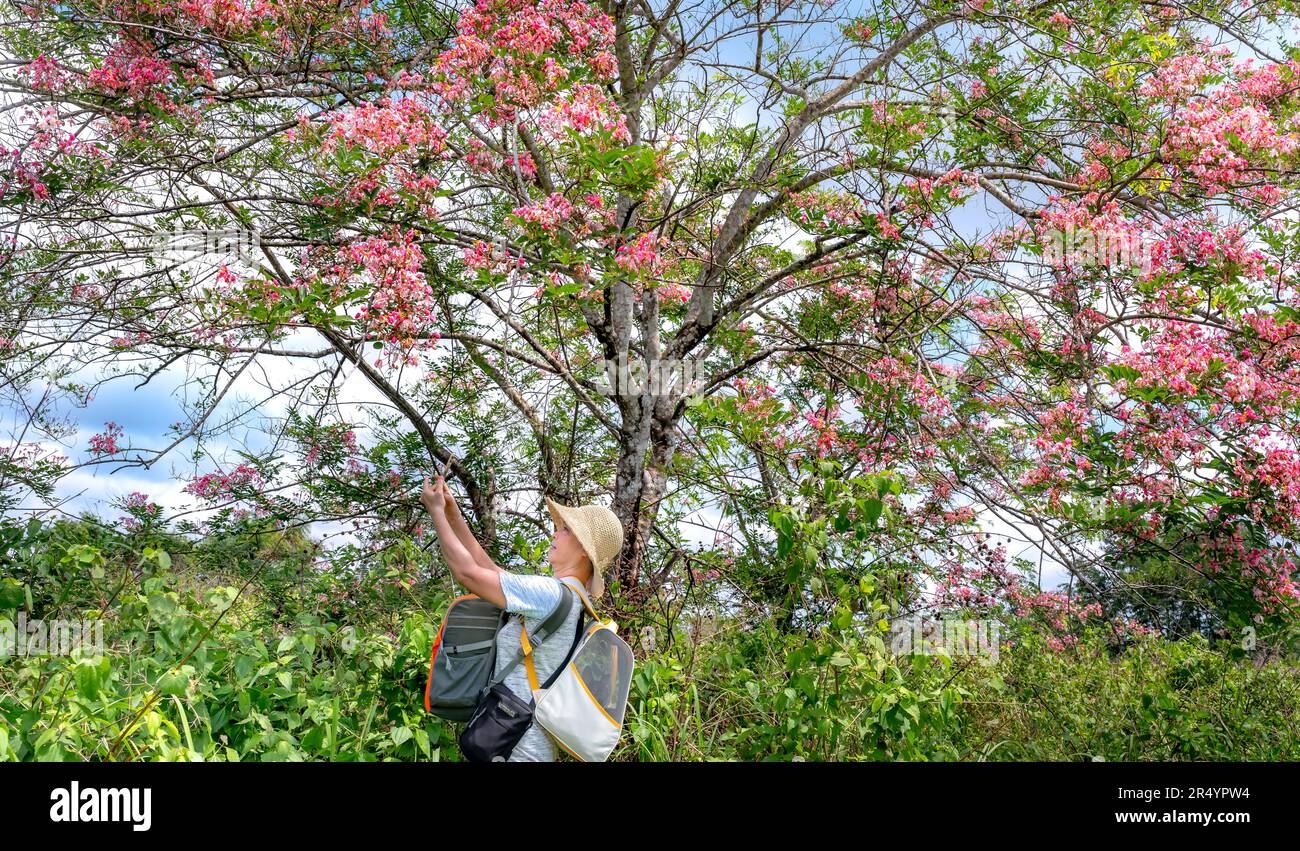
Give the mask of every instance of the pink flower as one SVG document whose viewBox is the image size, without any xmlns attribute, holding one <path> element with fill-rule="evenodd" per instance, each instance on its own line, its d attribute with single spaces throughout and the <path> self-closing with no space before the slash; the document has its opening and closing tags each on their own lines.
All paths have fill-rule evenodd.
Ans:
<svg viewBox="0 0 1300 851">
<path fill-rule="evenodd" d="M 93 435 L 89 441 L 91 451 L 97 455 L 105 455 L 114 454 L 120 451 L 116 441 L 123 435 L 123 428 L 114 422 L 108 422 L 103 433 Z"/>
<path fill-rule="evenodd" d="M 262 484 L 262 478 L 257 469 L 242 462 L 230 474 L 210 473 L 199 477 L 183 488 L 183 492 L 189 493 L 203 500 L 212 501 L 232 496 L 237 489 Z"/>
</svg>

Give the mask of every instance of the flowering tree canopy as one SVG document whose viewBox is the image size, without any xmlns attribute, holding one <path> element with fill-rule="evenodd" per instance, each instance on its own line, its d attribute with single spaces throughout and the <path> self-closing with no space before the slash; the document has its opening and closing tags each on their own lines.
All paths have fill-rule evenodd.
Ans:
<svg viewBox="0 0 1300 851">
<path fill-rule="evenodd" d="M 1065 631 L 1067 619 L 1133 615 L 1099 604 L 1108 592 L 1143 601 L 1117 564 L 1172 564 L 1175 586 L 1209 588 L 1224 625 L 1295 623 L 1300 512 L 1300 298 L 1293 275 L 1300 60 L 1288 41 L 1295 3 L 978 0 L 730 3 L 480 0 L 472 5 L 403 0 L 112 0 L 6 3 L 1 203 L 5 219 L 0 349 L 8 404 L 31 415 L 10 438 L 0 472 L 5 492 L 45 495 L 66 465 L 36 439 L 66 434 L 50 411 L 63 397 L 82 402 L 101 383 L 184 375 L 183 419 L 148 446 L 110 422 L 84 449 L 85 465 L 144 466 L 189 458 L 186 492 L 204 507 L 233 506 L 288 522 L 349 521 L 366 543 L 414 558 L 420 516 L 414 488 L 432 461 L 448 461 L 485 538 L 503 549 L 542 514 L 516 492 L 610 501 L 628 533 L 610 582 L 625 600 L 643 600 L 682 581 L 738 582 L 766 603 L 814 617 L 852 617 L 863 577 L 897 576 L 899 601 L 926 589 L 945 605 L 1038 611 Z M 1026 582 L 1022 564 L 994 537 L 1031 542 L 1098 602 L 1087 604 Z M 723 514 L 716 550 L 688 553 L 672 521 L 704 505 Z M 207 454 L 202 448 L 254 423 L 267 440 L 238 458 Z M 668 382 L 622 384 L 624 363 L 667 366 Z"/>
</svg>

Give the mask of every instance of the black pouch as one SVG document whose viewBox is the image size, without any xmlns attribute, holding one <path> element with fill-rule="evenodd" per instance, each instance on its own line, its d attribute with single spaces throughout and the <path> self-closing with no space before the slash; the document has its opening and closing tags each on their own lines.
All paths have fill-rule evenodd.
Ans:
<svg viewBox="0 0 1300 851">
<path fill-rule="evenodd" d="M 533 721 L 533 704 L 522 700 L 502 683 L 495 683 L 479 703 L 458 740 L 465 758 L 473 762 L 505 762 L 519 741 L 527 731 Z"/>
</svg>

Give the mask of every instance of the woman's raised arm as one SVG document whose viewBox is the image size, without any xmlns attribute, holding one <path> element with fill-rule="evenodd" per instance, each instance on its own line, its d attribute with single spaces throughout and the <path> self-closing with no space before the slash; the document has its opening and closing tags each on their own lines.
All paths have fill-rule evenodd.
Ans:
<svg viewBox="0 0 1300 851">
<path fill-rule="evenodd" d="M 503 570 L 495 564 L 477 540 L 464 518 L 454 497 L 444 479 L 443 485 L 449 523 L 460 541 L 470 553 L 476 563 L 482 567 L 496 571 Z"/>
<path fill-rule="evenodd" d="M 438 475 L 436 484 L 431 485 L 426 478 L 421 498 L 433 521 L 443 555 L 456 581 L 471 593 L 499 607 L 505 608 L 505 598 L 500 582 L 501 570 L 482 566 L 478 563 L 454 530 L 448 516 L 447 502 L 451 501 L 444 480 Z"/>
</svg>

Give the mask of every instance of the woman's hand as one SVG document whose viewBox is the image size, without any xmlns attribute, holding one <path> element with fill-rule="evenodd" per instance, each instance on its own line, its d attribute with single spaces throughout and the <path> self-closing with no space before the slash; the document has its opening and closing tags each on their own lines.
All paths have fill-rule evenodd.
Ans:
<svg viewBox="0 0 1300 851">
<path fill-rule="evenodd" d="M 432 485 L 427 475 L 424 480 L 423 488 L 420 498 L 421 502 L 431 516 L 445 515 L 447 496 L 447 488 L 443 477 L 439 474 Z"/>
<path fill-rule="evenodd" d="M 455 519 L 463 519 L 456 499 L 450 488 L 450 486 L 441 476 L 436 481 L 440 482 L 445 501 L 445 509 L 448 517 Z"/>
</svg>

